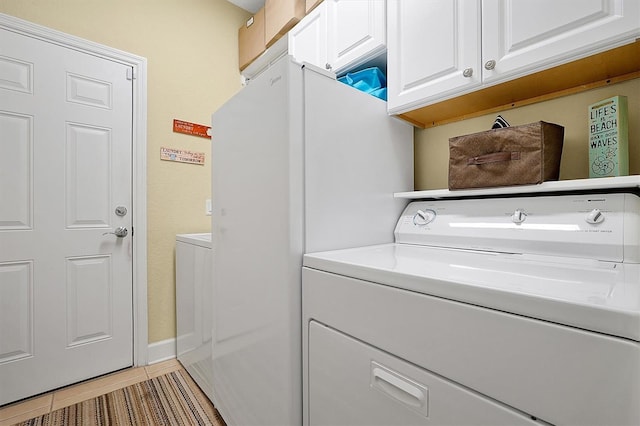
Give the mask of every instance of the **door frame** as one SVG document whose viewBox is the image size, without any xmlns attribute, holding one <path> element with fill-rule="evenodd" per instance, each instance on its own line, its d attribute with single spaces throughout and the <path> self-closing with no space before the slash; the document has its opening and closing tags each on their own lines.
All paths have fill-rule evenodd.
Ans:
<svg viewBox="0 0 640 426">
<path fill-rule="evenodd" d="M 133 366 L 143 366 L 148 364 L 148 318 L 147 295 L 147 217 L 146 198 L 147 110 L 147 59 L 136 55 L 93 42 L 8 15 L 0 13 L 0 28 L 16 33 L 124 64 L 133 68 L 132 165 L 132 229 L 136 232 L 132 235 L 133 253 L 133 274 L 132 278 L 133 292 Z"/>
</svg>

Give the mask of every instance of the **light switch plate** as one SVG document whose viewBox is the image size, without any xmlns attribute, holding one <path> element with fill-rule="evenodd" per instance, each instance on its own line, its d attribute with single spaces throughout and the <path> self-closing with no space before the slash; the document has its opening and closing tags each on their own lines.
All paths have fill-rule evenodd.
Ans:
<svg viewBox="0 0 640 426">
<path fill-rule="evenodd" d="M 212 203 L 211 199 L 206 199 L 205 208 L 205 213 L 207 216 L 211 216 L 212 214 Z"/>
</svg>

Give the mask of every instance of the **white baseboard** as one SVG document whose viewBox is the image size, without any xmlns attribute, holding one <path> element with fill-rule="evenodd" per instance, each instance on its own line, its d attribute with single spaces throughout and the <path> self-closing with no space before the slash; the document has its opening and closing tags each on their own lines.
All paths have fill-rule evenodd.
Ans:
<svg viewBox="0 0 640 426">
<path fill-rule="evenodd" d="M 177 355 L 176 350 L 176 338 L 171 338 L 161 341 L 152 343 L 148 345 L 148 365 L 176 358 Z"/>
</svg>

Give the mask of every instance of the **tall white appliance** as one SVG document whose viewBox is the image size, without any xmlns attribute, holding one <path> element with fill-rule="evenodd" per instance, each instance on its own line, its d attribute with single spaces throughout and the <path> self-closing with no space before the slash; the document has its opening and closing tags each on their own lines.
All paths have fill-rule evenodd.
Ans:
<svg viewBox="0 0 640 426">
<path fill-rule="evenodd" d="M 289 57 L 282 57 L 212 115 L 213 273 L 213 402 L 229 425 L 298 425 L 302 424 L 301 273 L 303 253 L 389 242 L 393 241 L 393 227 L 407 202 L 393 197 L 393 192 L 413 189 L 413 127 L 387 115 L 385 102 L 336 81 L 335 76 L 317 68 L 296 63 Z"/>
</svg>

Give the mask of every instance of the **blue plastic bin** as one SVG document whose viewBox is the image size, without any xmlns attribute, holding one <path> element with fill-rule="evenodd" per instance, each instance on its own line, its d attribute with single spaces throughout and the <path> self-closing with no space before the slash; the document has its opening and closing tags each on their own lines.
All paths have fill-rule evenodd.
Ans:
<svg viewBox="0 0 640 426">
<path fill-rule="evenodd" d="M 366 93 L 370 94 L 386 101 L 387 99 L 386 79 L 381 70 L 377 67 L 371 67 L 355 72 L 346 74 L 345 76 L 338 78 L 338 81 L 351 86 Z"/>
</svg>

